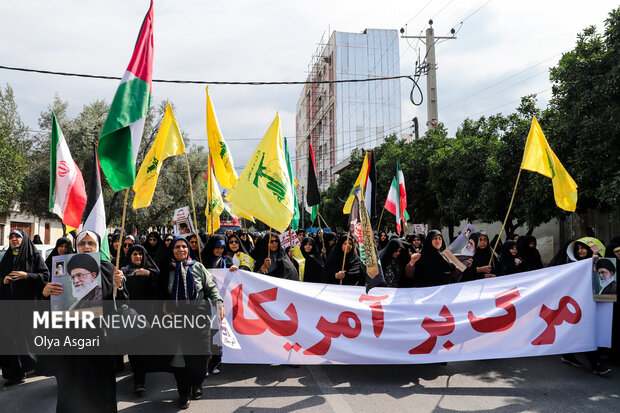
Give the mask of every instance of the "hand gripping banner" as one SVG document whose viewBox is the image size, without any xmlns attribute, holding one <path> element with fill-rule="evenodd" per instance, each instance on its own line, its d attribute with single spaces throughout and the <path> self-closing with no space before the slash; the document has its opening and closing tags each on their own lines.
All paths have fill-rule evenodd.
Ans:
<svg viewBox="0 0 620 413">
<path fill-rule="evenodd" d="M 604 329 L 602 336 L 608 339 L 611 325 L 597 326 L 597 304 L 592 300 L 591 279 L 592 260 L 584 261 L 520 274 L 436 287 L 403 289 L 373 288 L 367 295 L 363 287 L 317 284 L 284 280 L 245 271 L 210 270 L 224 299 L 228 324 L 236 339 L 235 348 L 224 346 L 223 361 L 227 363 L 308 364 L 408 364 L 550 355 L 594 350 L 597 346 L 597 329 Z"/>
</svg>

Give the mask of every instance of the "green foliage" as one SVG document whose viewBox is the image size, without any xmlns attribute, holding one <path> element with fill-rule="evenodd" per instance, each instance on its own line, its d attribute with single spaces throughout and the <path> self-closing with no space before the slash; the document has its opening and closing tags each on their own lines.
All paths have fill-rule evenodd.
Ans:
<svg viewBox="0 0 620 413">
<path fill-rule="evenodd" d="M 578 212 L 591 208 L 607 211 L 617 211 L 619 202 L 620 174 L 618 163 L 620 156 L 620 68 L 620 8 L 611 11 L 606 21 L 604 34 L 598 34 L 593 26 L 587 28 L 578 36 L 575 48 L 563 56 L 556 67 L 550 69 L 550 78 L 553 83 L 553 94 L 547 115 L 549 119 L 547 133 L 550 144 L 579 187 Z"/>
<path fill-rule="evenodd" d="M 42 112 L 39 121 L 39 128 L 45 132 L 36 136 L 28 152 L 29 170 L 23 181 L 23 191 L 18 198 L 21 210 L 41 217 L 58 218 L 48 211 L 50 141 L 51 137 L 51 116 L 52 110 L 56 115 L 74 160 L 81 169 L 87 192 L 89 188 L 93 162 L 94 144 L 98 139 L 110 105 L 104 101 L 99 100 L 84 106 L 77 117 L 71 119 L 67 113 L 69 105 L 56 96 L 46 111 Z M 137 210 L 132 209 L 133 191 L 129 191 L 125 228 L 130 229 L 135 226 L 138 230 L 144 230 L 149 227 L 170 227 L 174 209 L 191 205 L 187 165 L 184 155 L 165 160 L 150 207 Z M 205 228 L 204 210 L 206 197 L 205 178 L 207 155 L 203 147 L 190 147 L 188 151 L 198 228 Z M 138 170 L 148 150 L 153 144 L 168 101 L 162 101 L 159 105 L 150 107 L 146 122 L 137 162 Z M 103 175 L 102 186 L 108 224 L 119 227 L 121 223 L 125 191 L 113 192 Z"/>
<path fill-rule="evenodd" d="M 16 194 L 20 192 L 22 188 L 22 182 L 27 173 L 27 164 L 25 153 L 31 140 L 27 129 L 21 120 L 15 102 L 12 88 L 6 84 L 4 91 L 0 89 L 0 215 L 6 214 L 11 206 Z"/>
</svg>

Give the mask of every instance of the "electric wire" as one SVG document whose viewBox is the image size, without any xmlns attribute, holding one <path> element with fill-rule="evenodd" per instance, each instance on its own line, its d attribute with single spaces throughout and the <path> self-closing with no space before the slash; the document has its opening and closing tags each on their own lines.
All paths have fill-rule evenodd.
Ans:
<svg viewBox="0 0 620 413">
<path fill-rule="evenodd" d="M 304 81 L 219 81 L 197 80 L 179 80 L 157 79 L 152 79 L 152 82 L 161 83 L 190 84 L 211 85 L 240 85 L 249 86 L 276 85 L 292 85 L 315 84 L 355 83 L 377 81 L 400 79 L 408 79 L 413 80 L 409 75 L 399 75 L 397 76 L 392 76 L 358 79 L 327 80 L 323 81 L 312 81 L 308 80 Z M 121 80 L 121 77 L 85 74 L 81 73 L 62 72 L 38 69 L 33 69 L 0 65 L 0 69 L 52 75 L 78 77 L 85 78 L 111 80 Z"/>
</svg>

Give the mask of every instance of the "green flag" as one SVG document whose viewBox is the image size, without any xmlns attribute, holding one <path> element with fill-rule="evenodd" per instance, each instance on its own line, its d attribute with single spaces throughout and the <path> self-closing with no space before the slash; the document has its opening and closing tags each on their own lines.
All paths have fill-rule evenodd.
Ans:
<svg viewBox="0 0 620 413">
<path fill-rule="evenodd" d="M 290 225 L 293 230 L 297 230 L 299 225 L 300 213 L 298 201 L 296 195 L 294 174 L 293 173 L 291 165 L 289 152 L 287 144 L 287 139 L 285 136 L 284 141 L 284 148 L 286 160 L 287 167 L 290 179 L 290 184 L 294 202 L 294 213 Z"/>
</svg>

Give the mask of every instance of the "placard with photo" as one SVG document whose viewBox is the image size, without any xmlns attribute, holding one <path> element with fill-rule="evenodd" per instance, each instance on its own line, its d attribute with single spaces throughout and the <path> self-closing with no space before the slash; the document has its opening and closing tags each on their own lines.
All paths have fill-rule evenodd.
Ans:
<svg viewBox="0 0 620 413">
<path fill-rule="evenodd" d="M 83 253 L 64 255 L 53 257 L 53 272 L 52 281 L 62 283 L 63 291 L 60 295 L 51 295 L 51 310 L 60 311 L 102 308 L 102 290 L 100 260 L 100 252 L 92 252 L 90 253 Z"/>
</svg>

